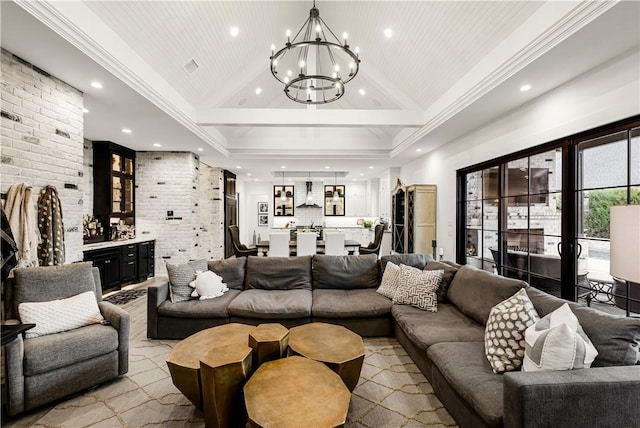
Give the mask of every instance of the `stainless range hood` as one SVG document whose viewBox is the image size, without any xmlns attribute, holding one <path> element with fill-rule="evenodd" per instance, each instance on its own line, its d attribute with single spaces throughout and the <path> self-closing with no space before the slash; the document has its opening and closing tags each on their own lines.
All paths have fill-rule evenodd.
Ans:
<svg viewBox="0 0 640 428">
<path fill-rule="evenodd" d="M 306 184 L 306 188 L 305 201 L 304 203 L 297 206 L 295 207 L 298 208 L 323 208 L 315 202 L 311 202 L 310 203 L 309 198 L 312 192 L 312 182 L 307 180 Z"/>
</svg>

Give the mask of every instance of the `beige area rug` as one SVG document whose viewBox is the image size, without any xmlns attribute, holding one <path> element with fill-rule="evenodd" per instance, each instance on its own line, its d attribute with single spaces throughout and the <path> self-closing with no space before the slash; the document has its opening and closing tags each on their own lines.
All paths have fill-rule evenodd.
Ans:
<svg viewBox="0 0 640 428">
<path fill-rule="evenodd" d="M 123 306 L 132 316 L 129 371 L 125 376 L 87 391 L 53 406 L 29 413 L 17 419 L 4 421 L 3 426 L 10 427 L 204 427 L 203 415 L 173 386 L 165 360 L 170 351 L 177 341 L 153 340 L 146 339 L 146 297 L 143 296 Z M 365 340 L 366 355 L 359 383 L 353 392 L 346 426 L 351 428 L 432 427 L 456 426 L 454 421 L 434 394 L 430 384 L 394 338 L 373 338 Z"/>
</svg>

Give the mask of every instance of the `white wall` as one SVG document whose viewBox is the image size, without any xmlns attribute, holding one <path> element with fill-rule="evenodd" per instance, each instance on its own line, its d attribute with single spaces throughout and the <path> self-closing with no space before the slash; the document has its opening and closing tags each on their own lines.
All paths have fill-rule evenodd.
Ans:
<svg viewBox="0 0 640 428">
<path fill-rule="evenodd" d="M 639 71 L 640 55 L 637 51 L 600 66 L 514 110 L 472 133 L 450 142 L 436 150 L 402 167 L 400 175 L 403 182 L 436 184 L 438 193 L 437 222 L 437 233 L 438 247 L 445 247 L 445 258 L 454 260 L 455 251 L 456 170 L 548 142 L 640 113 L 640 75 Z"/>
</svg>

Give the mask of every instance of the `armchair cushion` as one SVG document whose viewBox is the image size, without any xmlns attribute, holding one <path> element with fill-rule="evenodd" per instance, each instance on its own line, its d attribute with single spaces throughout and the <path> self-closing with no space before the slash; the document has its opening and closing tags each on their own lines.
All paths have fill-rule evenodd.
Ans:
<svg viewBox="0 0 640 428">
<path fill-rule="evenodd" d="M 15 285 L 13 305 L 14 313 L 18 315 L 18 307 L 21 302 L 44 302 L 67 298 L 88 291 L 95 291 L 97 300 L 101 298 L 96 289 L 91 262 L 81 262 L 66 265 L 43 267 L 37 269 L 29 268 L 15 269 Z"/>
<path fill-rule="evenodd" d="M 47 302 L 25 302 L 20 304 L 18 308 L 21 319 L 23 323 L 33 323 L 37 325 L 33 328 L 25 333 L 25 338 L 35 338 L 41 336 L 58 333 L 79 328 L 84 326 L 103 322 L 104 320 L 98 307 L 94 292 L 90 291 L 89 291 L 64 299 L 55 300 Z"/>
<path fill-rule="evenodd" d="M 50 335 L 24 340 L 24 376 L 32 376 L 75 364 L 81 361 L 91 359 L 115 351 L 118 347 L 118 333 L 113 327 L 96 324 L 86 327 Z"/>
</svg>

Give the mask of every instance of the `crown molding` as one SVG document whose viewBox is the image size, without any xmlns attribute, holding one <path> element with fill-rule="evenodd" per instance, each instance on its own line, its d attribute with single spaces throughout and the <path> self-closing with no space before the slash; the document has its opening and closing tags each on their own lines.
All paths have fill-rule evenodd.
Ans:
<svg viewBox="0 0 640 428">
<path fill-rule="evenodd" d="M 581 2 L 553 25 L 549 27 L 498 67 L 456 98 L 442 107 L 438 106 L 438 102 L 446 98 L 447 94 L 443 95 L 434 105 L 425 112 L 426 121 L 424 126 L 414 132 L 393 148 L 390 153 L 390 157 L 394 158 L 422 139 L 437 128 L 504 82 L 512 76 L 552 49 L 617 4 L 617 1 L 593 1 Z M 435 110 L 434 114 L 429 117 L 429 110 Z"/>
<path fill-rule="evenodd" d="M 229 152 L 222 134 L 217 133 L 216 138 L 197 124 L 191 116 L 142 78 L 116 57 L 99 44 L 72 19 L 68 17 L 57 8 L 57 2 L 14 0 L 18 5 L 64 39 L 89 57 L 178 122 L 208 145 L 228 158 Z M 85 7 L 79 2 L 72 2 L 73 7 Z M 88 14 L 92 12 L 84 11 Z M 193 107 L 189 105 L 191 111 Z"/>
<path fill-rule="evenodd" d="M 254 159 L 258 158 L 265 159 L 300 159 L 307 160 L 311 158 L 324 159 L 329 160 L 333 159 L 342 160 L 348 159 L 355 160 L 389 160 L 389 150 L 383 149 L 352 150 L 330 149 L 321 149 L 315 148 L 311 150 L 299 149 L 289 150 L 291 149 L 261 149 L 251 148 L 249 149 L 230 149 L 230 159 Z"/>
</svg>

